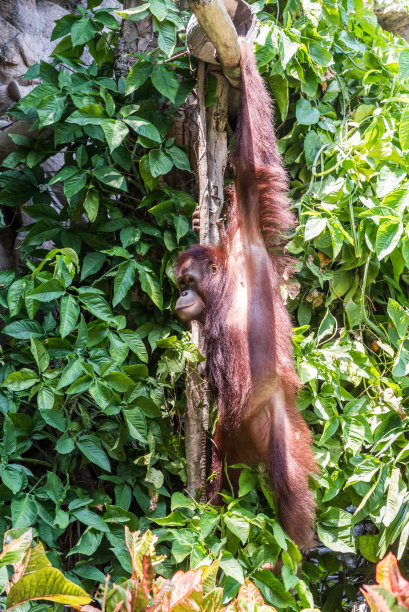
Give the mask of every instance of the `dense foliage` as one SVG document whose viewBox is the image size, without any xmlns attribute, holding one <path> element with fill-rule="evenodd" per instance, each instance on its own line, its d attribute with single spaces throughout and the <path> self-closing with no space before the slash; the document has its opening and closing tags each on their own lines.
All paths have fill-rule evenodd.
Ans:
<svg viewBox="0 0 409 612">
<path fill-rule="evenodd" d="M 220 559 L 219 585 L 224 586 L 224 602 L 235 596 L 246 575 L 251 577 L 268 603 L 283 611 L 318 607 L 327 612 L 348 608 L 377 562 L 392 544 L 403 562 L 409 534 L 408 437 L 405 417 L 409 355 L 408 325 L 409 241 L 408 226 L 409 48 L 379 28 L 374 15 L 357 0 L 257 4 L 262 23 L 256 44 L 258 64 L 276 98 L 279 145 L 291 179 L 291 193 L 301 221 L 289 246 L 297 261 L 297 275 L 283 289 L 297 325 L 293 343 L 303 388 L 299 404 L 313 432 L 321 474 L 314 483 L 318 506 L 317 533 L 325 548 L 309 552 L 297 574 L 301 556 L 276 522 L 274 500 L 265 485 L 263 471 L 243 470 L 238 499 L 226 496 L 227 506 L 216 511 L 181 494 L 186 477 L 183 445 L 184 365 L 200 358 L 171 311 L 174 298 L 172 264 L 176 252 L 195 239 L 189 227 L 195 201 L 187 155 L 172 135 L 173 120 L 195 83 L 193 59 L 182 55 L 185 17 L 170 0 L 155 0 L 119 14 L 134 21 L 152 15 L 159 49 L 139 56 L 127 78 L 114 79 L 113 60 L 119 26 L 108 9 L 98 9 L 99 0 L 88 0 L 89 9 L 59 20 L 52 35 L 58 42 L 50 62 L 31 67 L 26 78 L 43 80 L 12 112 L 18 119 L 33 120 L 41 135 L 12 136 L 19 148 L 6 159 L 0 179 L 0 206 L 23 207 L 33 222 L 22 228 L 21 261 L 15 271 L 0 272 L 2 335 L 0 410 L 3 439 L 1 444 L 0 529 L 35 527 L 53 564 L 91 592 L 107 571 L 115 581 L 132 571 L 123 529 L 152 529 L 159 538 L 158 551 L 168 557 L 156 570 L 167 578 L 175 571 Z M 45 175 L 40 164 L 62 151 L 65 166 L 54 176 Z M 282 566 L 271 572 L 281 552 Z M 91 62 L 80 60 L 85 48 Z"/>
</svg>

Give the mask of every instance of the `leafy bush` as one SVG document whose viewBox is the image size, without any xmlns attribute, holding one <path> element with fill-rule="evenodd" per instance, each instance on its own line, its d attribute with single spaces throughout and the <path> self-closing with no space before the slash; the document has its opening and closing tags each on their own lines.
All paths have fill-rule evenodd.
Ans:
<svg viewBox="0 0 409 612">
<path fill-rule="evenodd" d="M 275 608 L 265 605 L 262 597 L 256 586 L 247 579 L 240 588 L 238 597 L 226 607 L 222 607 L 223 589 L 216 586 L 216 579 L 219 568 L 219 561 L 185 572 L 179 571 L 169 580 L 155 576 L 154 567 L 162 563 L 163 558 L 155 554 L 155 545 L 158 538 L 149 530 L 142 536 L 137 532 L 132 532 L 125 526 L 125 540 L 131 564 L 131 577 L 118 584 L 110 584 L 110 576 L 106 576 L 95 598 L 95 605 L 90 605 L 91 597 L 80 587 L 66 579 L 60 571 L 52 567 L 41 543 L 32 547 L 32 530 L 13 530 L 6 533 L 4 538 L 5 542 L 0 558 L 0 566 L 1 578 L 7 591 L 7 608 L 24 605 L 33 600 L 43 600 L 60 603 L 85 612 L 155 612 L 182 612 L 189 610 L 220 612 L 240 612 L 250 609 L 254 612 L 276 612 Z M 7 565 L 12 565 L 14 570 L 11 582 L 8 582 Z"/>
<path fill-rule="evenodd" d="M 173 316 L 173 254 L 196 239 L 188 227 L 195 197 L 186 190 L 191 180 L 186 154 L 171 135 L 174 116 L 194 85 L 189 59 L 177 55 L 186 17 L 170 2 L 153 2 L 120 14 L 135 21 L 152 13 L 159 49 L 140 55 L 127 78 L 114 79 L 113 54 L 119 28 L 109 12 L 92 0 L 81 16 L 70 15 L 57 22 L 52 38 L 61 38 L 49 63 L 30 68 L 27 78 L 43 80 L 13 111 L 18 119 L 33 120 L 41 135 L 12 136 L 19 148 L 7 158 L 0 180 L 0 205 L 22 208 L 34 221 L 24 228 L 20 272 L 2 272 L 0 298 L 4 322 L 0 406 L 3 415 L 1 529 L 35 526 L 56 568 L 66 556 L 67 575 L 91 591 L 102 569 L 116 580 L 131 568 L 122 534 L 124 522 L 133 531 L 158 525 L 158 553 L 172 553 L 157 571 L 169 578 L 176 567 L 193 568 L 222 554 L 219 584 L 224 586 L 225 603 L 237 594 L 242 578 L 250 574 L 268 603 L 284 611 L 320 605 L 325 612 L 347 608 L 375 564 L 393 544 L 399 559 L 404 555 L 409 535 L 408 440 L 406 417 L 409 354 L 408 325 L 409 236 L 408 231 L 409 51 L 405 43 L 378 28 L 374 15 L 357 0 L 257 4 L 262 23 L 256 43 L 257 62 L 276 99 L 279 146 L 291 179 L 291 192 L 300 223 L 288 247 L 297 260 L 297 276 L 283 288 L 298 327 L 294 336 L 295 355 L 303 387 L 299 404 L 314 434 L 321 474 L 314 483 L 318 506 L 317 533 L 326 550 L 308 551 L 299 578 L 296 574 L 301 555 L 282 533 L 275 519 L 275 507 L 260 471 L 243 471 L 239 500 L 227 495 L 227 507 L 217 511 L 180 496 L 185 478 L 182 420 L 184 401 L 181 379 L 186 362 L 201 359 Z M 59 152 L 64 155 L 64 168 L 55 176 L 46 176 L 40 164 Z M 90 66 L 79 60 L 85 47 L 93 57 Z M 281 553 L 283 565 L 271 573 Z"/>
</svg>

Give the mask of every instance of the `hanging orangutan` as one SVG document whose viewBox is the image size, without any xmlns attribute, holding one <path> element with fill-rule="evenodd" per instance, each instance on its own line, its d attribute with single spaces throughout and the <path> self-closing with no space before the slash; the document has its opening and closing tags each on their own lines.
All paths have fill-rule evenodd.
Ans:
<svg viewBox="0 0 409 612">
<path fill-rule="evenodd" d="M 212 454 L 212 471 L 216 476 L 209 488 L 209 500 L 218 503 L 218 492 L 226 485 L 223 464 L 244 463 L 254 467 L 264 461 L 278 501 L 280 520 L 287 533 L 301 546 L 311 544 L 313 533 L 314 501 L 308 486 L 308 476 L 317 471 L 311 448 L 311 435 L 296 406 L 296 396 L 299 382 L 293 363 L 291 339 L 292 325 L 279 291 L 286 260 L 282 245 L 282 234 L 295 223 L 286 195 L 287 179 L 277 147 L 273 124 L 273 109 L 269 94 L 258 72 L 253 51 L 243 39 L 241 43 L 241 105 L 234 156 L 235 176 L 235 194 L 231 199 L 227 224 L 219 247 L 194 245 L 179 255 L 176 271 L 181 293 L 176 305 L 177 314 L 184 321 L 202 321 L 206 356 L 206 371 L 212 395 L 217 399 L 219 417 L 216 428 Z"/>
</svg>

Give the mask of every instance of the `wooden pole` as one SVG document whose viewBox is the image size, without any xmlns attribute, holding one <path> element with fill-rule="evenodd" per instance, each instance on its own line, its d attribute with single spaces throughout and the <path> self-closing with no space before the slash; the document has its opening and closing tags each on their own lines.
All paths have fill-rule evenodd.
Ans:
<svg viewBox="0 0 409 612">
<path fill-rule="evenodd" d="M 215 47 L 223 72 L 214 71 L 217 82 L 215 103 L 211 106 L 206 118 L 205 97 L 205 65 L 203 61 L 198 61 L 198 109 L 197 116 L 198 130 L 197 159 L 199 190 L 200 232 L 200 244 L 213 246 L 219 243 L 218 221 L 224 204 L 224 173 L 227 161 L 227 136 L 226 132 L 229 84 L 237 88 L 240 84 L 240 51 L 236 30 L 222 0 L 188 0 L 191 8 L 208 37 Z M 185 417 L 185 440 L 188 484 L 188 492 L 195 497 L 201 489 L 201 501 L 205 501 L 206 461 L 206 434 L 208 427 L 210 402 L 207 384 L 196 369 L 190 369 L 187 378 L 187 409 Z M 192 340 L 204 356 L 204 345 L 201 327 L 196 321 L 192 323 Z"/>
<path fill-rule="evenodd" d="M 200 375 L 197 368 L 189 368 L 187 374 L 187 387 L 186 391 L 187 403 L 187 408 L 185 416 L 185 443 L 187 474 L 187 490 L 195 498 L 201 489 L 201 500 L 205 501 L 206 459 L 206 433 L 208 426 L 209 401 L 206 383 Z M 205 106 L 205 63 L 199 59 L 198 64 L 197 105 L 197 122 L 198 130 L 197 153 L 197 166 L 199 189 L 200 233 L 200 243 L 209 245 L 209 212 L 210 208 L 208 182 L 207 143 L 206 111 Z M 192 341 L 203 355 L 204 352 L 203 337 L 200 324 L 196 321 L 192 321 Z"/>
</svg>

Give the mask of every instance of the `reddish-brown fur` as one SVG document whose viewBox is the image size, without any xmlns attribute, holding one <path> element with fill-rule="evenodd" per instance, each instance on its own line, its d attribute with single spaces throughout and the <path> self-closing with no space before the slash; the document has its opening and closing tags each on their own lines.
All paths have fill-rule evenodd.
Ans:
<svg viewBox="0 0 409 612">
<path fill-rule="evenodd" d="M 241 41 L 242 100 L 234 162 L 236 171 L 236 195 L 230 205 L 228 225 L 220 247 L 193 246 L 179 256 L 176 273 L 180 275 L 194 261 L 200 265 L 203 276 L 201 292 L 205 305 L 202 319 L 205 343 L 207 373 L 212 394 L 217 398 L 219 417 L 213 445 L 212 470 L 217 476 L 210 485 L 210 498 L 214 500 L 222 487 L 226 485 L 223 469 L 224 460 L 230 465 L 240 462 L 255 466 L 261 461 L 265 463 L 278 500 L 280 519 L 287 532 L 299 544 L 308 545 L 312 542 L 314 507 L 313 498 L 308 486 L 308 476 L 317 471 L 311 448 L 311 435 L 296 406 L 296 395 L 299 384 L 293 362 L 291 341 L 292 325 L 280 293 L 280 284 L 286 260 L 282 246 L 282 233 L 295 223 L 286 198 L 287 180 L 276 144 L 271 100 L 257 68 L 253 53 L 248 44 Z M 216 274 L 209 269 L 212 264 L 218 265 Z"/>
</svg>

